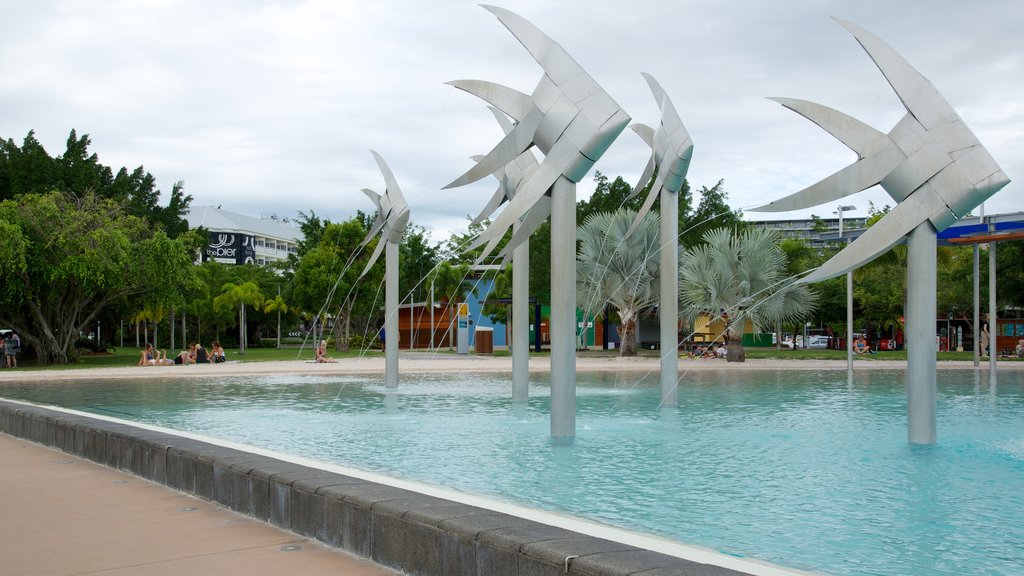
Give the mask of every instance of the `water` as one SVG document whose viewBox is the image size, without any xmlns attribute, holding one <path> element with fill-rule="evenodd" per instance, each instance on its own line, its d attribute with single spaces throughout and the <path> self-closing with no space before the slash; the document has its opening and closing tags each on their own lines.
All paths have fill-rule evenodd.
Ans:
<svg viewBox="0 0 1024 576">
<path fill-rule="evenodd" d="M 2 387 L 0 394 L 203 434 L 535 507 L 566 512 L 606 523 L 792 567 L 841 575 L 896 574 L 1024 574 L 1024 371 L 1002 372 L 996 389 L 973 371 L 939 371 L 938 445 L 913 447 L 906 442 L 906 405 L 902 372 L 864 371 L 848 386 L 845 372 L 722 372 L 688 374 L 680 388 L 678 409 L 660 409 L 657 376 L 578 374 L 577 441 L 571 446 L 557 446 L 549 440 L 549 389 L 543 375 L 531 381 L 531 400 L 526 407 L 511 406 L 509 375 L 418 375 L 416 383 L 406 374 L 398 391 L 385 390 L 381 377 L 254 377 L 220 379 L 71 382 Z"/>
</svg>

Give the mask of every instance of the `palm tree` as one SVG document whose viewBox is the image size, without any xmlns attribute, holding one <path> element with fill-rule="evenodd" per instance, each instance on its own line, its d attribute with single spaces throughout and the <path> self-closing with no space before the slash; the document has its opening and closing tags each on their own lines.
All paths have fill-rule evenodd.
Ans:
<svg viewBox="0 0 1024 576">
<path fill-rule="evenodd" d="M 274 298 L 266 300 L 263 305 L 264 312 L 268 313 L 275 311 L 277 312 L 277 335 L 276 348 L 280 349 L 281 345 L 281 313 L 287 313 L 291 310 L 279 292 Z"/>
<path fill-rule="evenodd" d="M 436 294 L 445 300 L 445 312 L 450 315 L 451 321 L 447 330 L 448 348 L 452 349 L 455 315 L 452 306 L 458 302 L 465 288 L 472 283 L 467 280 L 470 269 L 469 264 L 454 264 L 447 262 L 440 262 L 428 276 L 426 280 L 430 287 L 431 294 Z M 431 326 L 431 340 L 433 345 L 433 335 L 434 327 Z"/>
<path fill-rule="evenodd" d="M 239 307 L 239 354 L 243 356 L 246 345 L 246 321 L 245 306 L 249 305 L 257 307 L 265 300 L 257 284 L 251 281 L 239 285 L 229 282 L 223 285 L 221 294 L 214 299 L 214 309 L 221 309 Z"/>
<path fill-rule="evenodd" d="M 804 284 L 795 284 L 793 278 L 787 278 L 785 273 L 787 261 L 786 255 L 778 246 L 778 232 L 762 228 L 750 228 L 734 235 L 729 229 L 720 228 L 707 232 L 703 237 L 703 243 L 683 252 L 680 258 L 680 296 L 681 312 L 691 320 L 700 314 L 708 314 L 714 320 L 723 320 L 726 327 L 724 333 L 728 362 L 742 362 L 745 358 L 742 342 L 743 327 L 748 319 L 752 320 L 756 330 L 763 326 L 774 326 L 778 323 L 800 321 L 808 317 L 817 305 L 817 294 Z"/>
<path fill-rule="evenodd" d="M 659 216 L 655 213 L 647 213 L 633 232 L 627 236 L 627 232 L 638 214 L 633 210 L 621 209 L 616 211 L 591 214 L 577 230 L 577 238 L 580 242 L 577 258 L 577 302 L 583 309 L 586 317 L 592 317 L 608 303 L 617 309 L 622 326 L 620 356 L 636 356 L 636 325 L 640 311 L 656 303 L 659 295 Z"/>
</svg>

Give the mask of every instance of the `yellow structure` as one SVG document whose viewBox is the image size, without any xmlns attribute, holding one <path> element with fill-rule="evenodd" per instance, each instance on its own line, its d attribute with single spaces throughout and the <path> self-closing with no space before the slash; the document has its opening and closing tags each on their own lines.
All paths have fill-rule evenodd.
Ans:
<svg viewBox="0 0 1024 576">
<path fill-rule="evenodd" d="M 700 314 L 694 321 L 693 334 L 691 340 L 695 343 L 710 343 L 715 342 L 720 343 L 724 342 L 725 321 L 720 318 L 714 320 L 710 314 Z M 753 333 L 753 323 L 748 317 L 743 325 L 742 334 Z"/>
</svg>

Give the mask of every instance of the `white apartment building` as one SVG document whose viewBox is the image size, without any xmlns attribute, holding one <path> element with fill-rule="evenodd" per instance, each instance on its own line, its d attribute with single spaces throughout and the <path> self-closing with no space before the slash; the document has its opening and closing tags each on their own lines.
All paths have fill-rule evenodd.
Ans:
<svg viewBox="0 0 1024 576">
<path fill-rule="evenodd" d="M 296 252 L 302 233 L 299 229 L 288 224 L 288 220 L 272 215 L 268 215 L 258 218 L 224 210 L 211 206 L 192 206 L 186 217 L 190 228 L 204 227 L 209 233 L 209 244 L 200 256 L 201 261 L 213 260 L 226 264 L 238 264 L 253 263 L 262 265 L 287 259 L 288 254 Z"/>
</svg>

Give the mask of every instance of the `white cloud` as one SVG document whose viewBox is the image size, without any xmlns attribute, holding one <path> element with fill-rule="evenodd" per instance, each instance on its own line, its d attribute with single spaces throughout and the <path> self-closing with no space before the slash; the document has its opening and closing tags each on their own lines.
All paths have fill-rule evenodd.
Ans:
<svg viewBox="0 0 1024 576">
<path fill-rule="evenodd" d="M 358 189 L 384 187 L 368 149 L 378 150 L 389 163 L 410 202 L 413 222 L 441 231 L 464 226 L 464 215 L 477 212 L 493 191 L 493 180 L 447 192 L 439 189 L 469 167 L 468 155 L 486 152 L 501 135 L 481 103 L 443 83 L 457 78 L 481 78 L 530 92 L 542 72 L 494 17 L 469 0 L 367 2 L 363 0 L 183 2 L 69 1 L 8 4 L 0 28 L 0 136 L 18 141 L 32 128 L 51 154 L 59 154 L 70 129 L 90 134 L 102 162 L 115 167 L 145 165 L 166 192 L 181 179 L 197 205 L 212 204 L 246 213 L 310 211 L 337 221 L 373 208 Z M 778 4 L 752 0 L 647 2 L 566 0 L 562 2 L 516 1 L 502 4 L 532 21 L 557 41 L 639 122 L 655 123 L 657 111 L 639 72 L 654 73 L 672 97 L 697 146 L 689 177 L 695 189 L 723 178 L 733 206 L 749 207 L 811 183 L 852 161 L 852 153 L 816 127 L 764 97 L 787 96 L 815 101 L 842 110 L 886 132 L 903 113 L 898 100 L 854 39 L 828 16 L 850 19 L 886 39 L 946 95 L 1011 178 L 1024 178 L 1024 47 L 1019 40 L 1024 14 L 1014 0 L 967 4 L 955 1 L 859 2 L 807 0 Z M 627 130 L 595 168 L 634 182 L 647 159 L 643 143 Z M 1015 181 L 986 204 L 987 213 L 1021 210 Z M 863 215 L 870 200 L 884 204 L 886 195 L 871 190 L 851 199 Z M 586 198 L 594 188 L 589 178 L 579 185 L 578 195 Z"/>
</svg>

